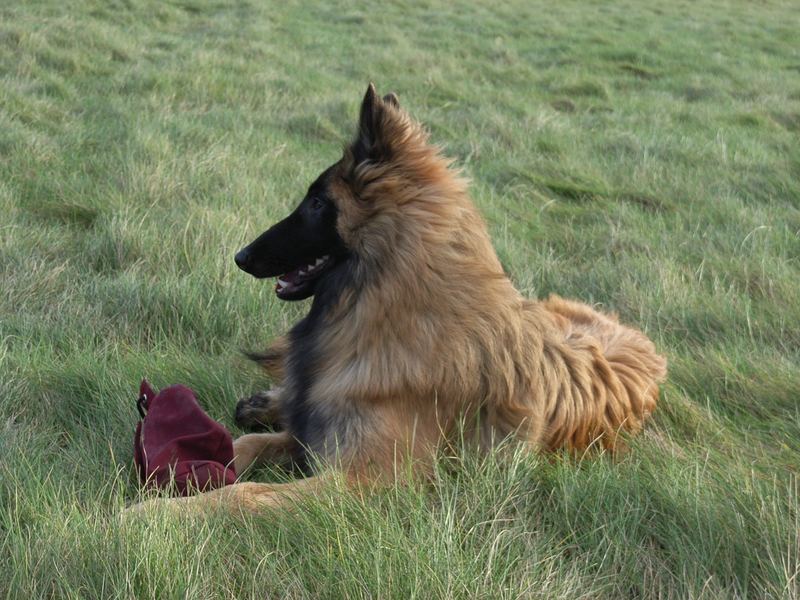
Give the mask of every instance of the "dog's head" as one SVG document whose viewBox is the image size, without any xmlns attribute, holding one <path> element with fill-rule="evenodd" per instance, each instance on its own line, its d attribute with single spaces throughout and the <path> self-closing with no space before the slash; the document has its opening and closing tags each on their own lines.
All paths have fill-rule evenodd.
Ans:
<svg viewBox="0 0 800 600">
<path fill-rule="evenodd" d="M 257 278 L 278 277 L 275 290 L 278 297 L 284 300 L 301 300 L 313 295 L 318 279 L 338 263 L 348 259 L 348 250 L 337 230 L 338 203 L 333 194 L 332 181 L 336 176 L 337 164 L 323 172 L 311 185 L 302 201 L 290 215 L 267 230 L 235 255 L 235 263 L 243 270 Z"/>
<path fill-rule="evenodd" d="M 448 163 L 439 157 L 435 148 L 428 146 L 425 132 L 401 110 L 396 95 L 389 94 L 381 98 L 371 83 L 361 105 L 358 133 L 340 160 L 327 169 L 312 183 L 303 199 L 290 215 L 273 226 L 236 254 L 235 261 L 241 269 L 258 278 L 277 277 L 276 295 L 283 300 L 300 300 L 312 296 L 323 277 L 347 261 L 378 260 L 396 248 L 394 243 L 403 233 L 399 217 L 403 205 L 419 195 L 426 178 L 442 178 Z"/>
</svg>

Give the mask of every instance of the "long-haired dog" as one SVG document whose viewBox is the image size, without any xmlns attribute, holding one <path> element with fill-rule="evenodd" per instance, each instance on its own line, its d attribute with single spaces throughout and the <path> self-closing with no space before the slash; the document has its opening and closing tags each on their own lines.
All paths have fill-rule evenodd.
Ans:
<svg viewBox="0 0 800 600">
<path fill-rule="evenodd" d="M 485 448 L 511 435 L 534 449 L 583 449 L 594 444 L 613 451 L 621 432 L 636 432 L 654 408 L 667 363 L 644 334 L 584 304 L 555 297 L 540 301 L 523 298 L 505 274 L 491 244 L 485 223 L 468 196 L 466 182 L 428 139 L 426 132 L 403 111 L 393 93 L 381 98 L 370 84 L 362 104 L 357 135 L 340 160 L 317 177 L 296 210 L 235 255 L 237 266 L 257 278 L 278 277 L 275 292 L 283 300 L 313 299 L 308 314 L 257 358 L 279 386 L 238 403 L 238 424 L 273 423 L 282 428 L 279 432 L 247 434 L 235 441 L 237 473 L 254 463 L 297 463 L 312 454 L 331 469 L 343 470 L 349 482 L 372 481 L 395 477 L 398 460 L 411 460 L 415 471 L 426 472 L 436 451 L 456 432 Z M 220 504 L 252 509 L 277 504 L 315 487 L 323 476 L 318 475 L 283 484 L 241 483 L 180 501 L 201 505 Z"/>
</svg>

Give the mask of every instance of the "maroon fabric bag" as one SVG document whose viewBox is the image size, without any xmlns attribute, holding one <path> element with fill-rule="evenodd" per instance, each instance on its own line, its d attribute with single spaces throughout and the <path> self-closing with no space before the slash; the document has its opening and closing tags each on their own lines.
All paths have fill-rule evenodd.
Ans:
<svg viewBox="0 0 800 600">
<path fill-rule="evenodd" d="M 178 492 L 184 496 L 199 490 L 207 490 L 234 483 L 236 476 L 234 468 L 232 438 L 224 426 L 210 418 L 199 405 L 191 389 L 181 385 L 174 385 L 163 389 L 156 394 L 147 381 L 143 380 L 140 386 L 140 394 L 137 405 L 142 418 L 136 428 L 134 443 L 134 460 L 141 480 L 145 485 L 168 489 L 173 481 Z"/>
</svg>

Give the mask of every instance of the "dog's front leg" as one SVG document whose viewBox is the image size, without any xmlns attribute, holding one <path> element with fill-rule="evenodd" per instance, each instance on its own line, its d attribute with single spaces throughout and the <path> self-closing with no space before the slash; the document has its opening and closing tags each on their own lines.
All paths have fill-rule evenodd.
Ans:
<svg viewBox="0 0 800 600">
<path fill-rule="evenodd" d="M 145 501 L 129 507 L 124 513 L 128 516 L 139 514 L 153 510 L 166 509 L 182 515 L 191 514 L 200 514 L 220 509 L 237 514 L 248 513 L 257 513 L 263 509 L 276 508 L 289 508 L 299 500 L 317 492 L 323 484 L 332 479 L 330 475 L 322 475 L 280 484 L 270 484 L 250 482 L 238 483 L 211 491 L 188 497 L 172 498 L 158 498 Z"/>
<path fill-rule="evenodd" d="M 233 444 L 236 474 L 241 475 L 250 465 L 272 464 L 289 467 L 299 456 L 301 448 L 297 440 L 286 431 L 274 433 L 261 433 L 247 434 L 236 439 Z"/>
</svg>

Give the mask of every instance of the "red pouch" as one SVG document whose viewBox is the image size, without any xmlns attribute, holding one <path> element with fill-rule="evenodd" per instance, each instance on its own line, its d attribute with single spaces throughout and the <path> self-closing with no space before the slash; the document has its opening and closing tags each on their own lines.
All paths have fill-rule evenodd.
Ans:
<svg viewBox="0 0 800 600">
<path fill-rule="evenodd" d="M 233 461 L 233 449 L 231 436 L 224 426 L 210 418 L 199 405 L 191 389 L 181 385 L 174 385 L 163 389 L 156 394 L 147 381 L 143 380 L 140 386 L 140 394 L 137 405 L 142 418 L 136 428 L 134 443 L 134 460 L 141 480 L 145 485 L 168 489 L 173 481 L 178 492 L 184 496 L 199 490 L 207 490 L 234 483 L 236 478 Z"/>
</svg>

